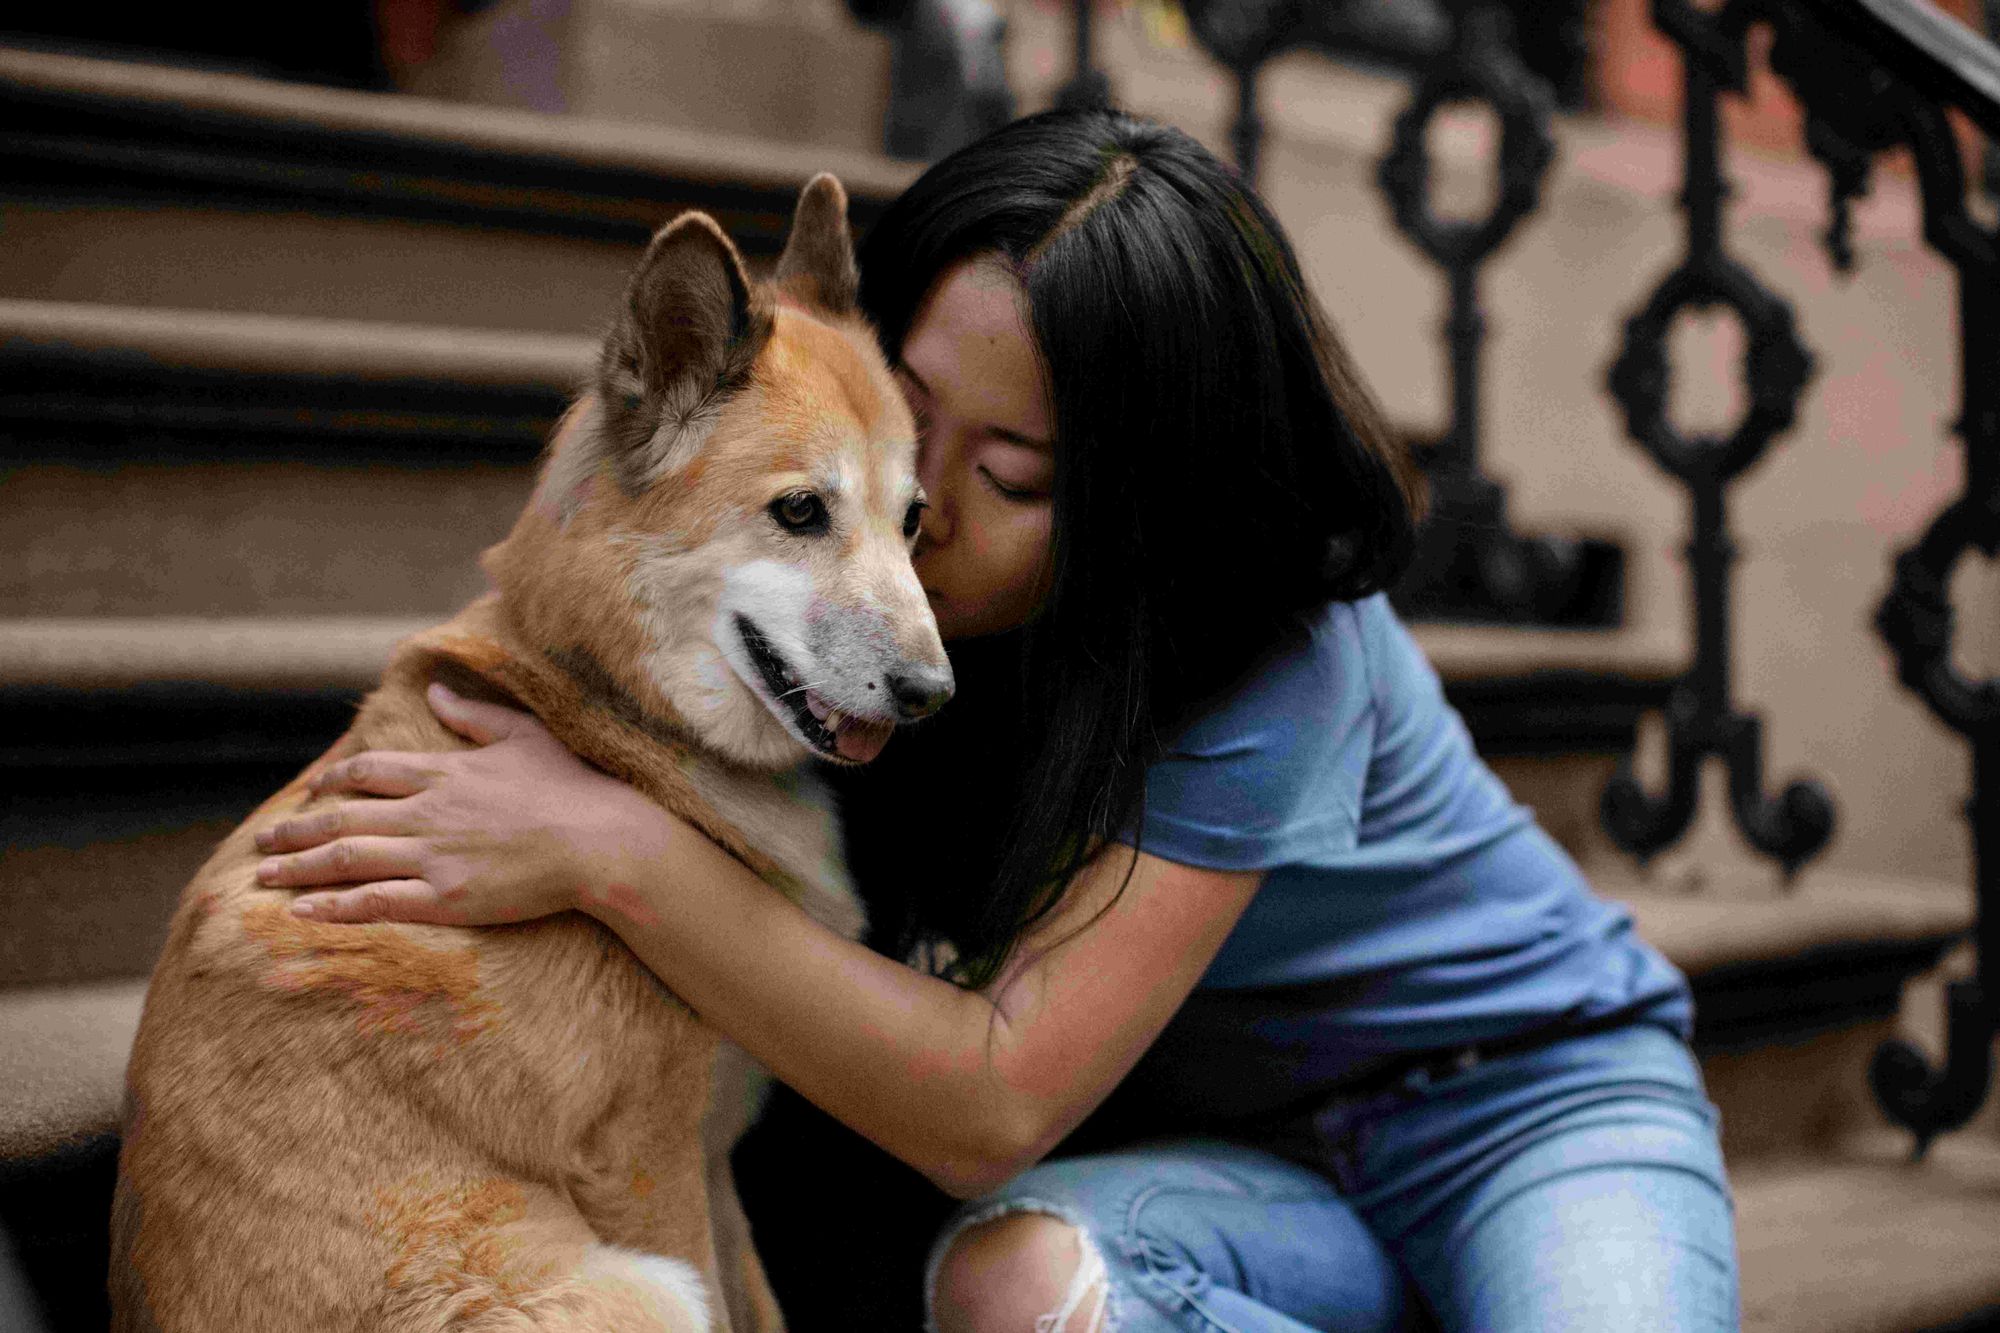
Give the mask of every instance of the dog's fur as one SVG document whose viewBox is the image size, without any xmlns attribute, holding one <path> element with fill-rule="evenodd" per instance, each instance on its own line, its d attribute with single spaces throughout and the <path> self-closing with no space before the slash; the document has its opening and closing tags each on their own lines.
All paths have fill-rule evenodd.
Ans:
<svg viewBox="0 0 2000 1333">
<path fill-rule="evenodd" d="M 804 760 L 852 722 L 820 732 L 769 684 L 739 616 L 815 691 L 815 718 L 831 704 L 885 735 L 899 681 L 905 718 L 949 693 L 949 667 L 908 557 L 914 490 L 914 425 L 855 306 L 853 255 L 839 183 L 822 176 L 808 186 L 772 283 L 750 283 L 731 244 L 705 215 L 685 214 L 653 238 L 589 391 L 557 427 L 532 503 L 485 563 L 497 591 L 400 649 L 344 738 L 229 837 L 186 890 L 153 980 L 129 1071 L 129 1111 L 114 1211 L 113 1326 L 122 1333 L 415 1333 L 419 1330 L 582 1330 L 647 1333 L 779 1324 L 727 1179 L 726 1148 L 747 1113 L 742 1066 L 603 926 L 579 913 L 482 930 L 396 924 L 336 925 L 295 916 L 290 893 L 257 887 L 252 832 L 316 805 L 308 781 L 325 764 L 366 749 L 445 751 L 465 746 L 425 706 L 429 681 L 530 708 L 572 750 L 690 822 L 824 921 L 852 935 L 861 927 L 829 805 Z M 829 521 L 815 532 L 788 529 L 771 506 L 806 490 L 824 497 Z"/>
</svg>

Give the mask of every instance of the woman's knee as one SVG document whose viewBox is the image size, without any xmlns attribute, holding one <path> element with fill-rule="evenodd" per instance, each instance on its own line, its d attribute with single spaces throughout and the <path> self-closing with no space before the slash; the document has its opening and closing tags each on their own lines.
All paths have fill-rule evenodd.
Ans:
<svg viewBox="0 0 2000 1333">
<path fill-rule="evenodd" d="M 951 1240 L 938 1263 L 932 1287 L 932 1323 L 939 1333 L 1101 1333 L 1107 1327 L 1108 1279 L 1105 1265 L 1091 1240 L 1080 1229 L 1054 1216 L 1036 1213 L 1013 1213 L 966 1228 Z"/>
</svg>

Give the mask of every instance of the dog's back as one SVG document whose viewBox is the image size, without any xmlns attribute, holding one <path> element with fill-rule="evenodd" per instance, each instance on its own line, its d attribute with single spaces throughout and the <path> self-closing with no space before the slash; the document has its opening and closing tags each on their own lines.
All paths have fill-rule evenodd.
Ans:
<svg viewBox="0 0 2000 1333">
<path fill-rule="evenodd" d="M 135 1329 L 408 1329 L 481 1327 L 476 1315 L 514 1311 L 530 1293 L 550 1316 L 567 1309 L 587 1328 L 704 1328 L 694 1271 L 666 1260 L 621 1257 L 612 1245 L 656 1255 L 703 1255 L 709 1242 L 699 1134 L 714 1038 L 596 923 L 573 914 L 495 931 L 387 924 L 354 927 L 311 922 L 290 913 L 288 893 L 256 888 L 250 829 L 306 806 L 303 778 L 278 794 L 227 840 L 186 891 L 152 984 L 129 1077 L 133 1097 L 114 1218 L 114 1275 L 123 1327 Z M 457 745 L 409 691 L 374 696 L 341 748 L 446 749 Z"/>
</svg>

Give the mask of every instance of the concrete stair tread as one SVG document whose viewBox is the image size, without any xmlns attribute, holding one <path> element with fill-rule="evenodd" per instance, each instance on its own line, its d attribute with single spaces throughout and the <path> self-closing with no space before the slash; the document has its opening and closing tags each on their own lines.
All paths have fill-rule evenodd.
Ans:
<svg viewBox="0 0 2000 1333">
<path fill-rule="evenodd" d="M 1971 928 L 1975 915 L 1974 897 L 1968 887 L 1906 877 L 1817 868 L 1805 870 L 1798 890 L 1783 896 L 1748 897 L 1720 883 L 1697 895 L 1648 888 L 1641 880 L 1592 871 L 1598 892 L 1627 904 L 1641 934 L 1692 977 L 1867 941 L 1920 942 L 1955 936 Z M 1753 883 L 1770 875 L 1764 867 L 1744 867 Z"/>
<path fill-rule="evenodd" d="M 1518 677 L 1546 673 L 1614 674 L 1652 681 L 1676 679 L 1685 669 L 1686 649 L 1681 635 L 1652 626 L 1630 626 L 1607 630 L 1563 629 L 1534 630 L 1507 626 L 1419 622 L 1410 625 L 1411 633 L 1445 682 L 1455 682 L 1490 677 Z"/>
<path fill-rule="evenodd" d="M 0 299 L 0 358 L 62 358 L 114 353 L 147 371 L 181 371 L 310 378 L 366 379 L 442 382 L 484 387 L 529 388 L 571 393 L 586 379 L 599 346 L 595 339 L 544 333 L 331 319 L 313 319 L 199 310 L 143 308 L 70 302 Z"/>
<path fill-rule="evenodd" d="M 0 47 L 0 88 L 100 106 L 115 103 L 136 114 L 170 120 L 255 121 L 276 129 L 313 129 L 374 136 L 490 157 L 535 157 L 594 167 L 711 181 L 722 185 L 797 188 L 818 171 L 834 170 L 852 190 L 894 196 L 914 178 L 918 167 L 882 156 L 826 147 L 800 147 L 714 133 L 468 105 L 414 96 L 342 90 L 243 75 Z"/>
<path fill-rule="evenodd" d="M 56 685 L 81 689 L 109 689 L 160 682 L 195 682 L 233 688 L 316 689 L 364 689 L 373 687 L 395 643 L 438 621 L 434 616 L 175 617 L 58 617 L 0 620 L 0 686 Z"/>
<path fill-rule="evenodd" d="M 1831 1054 L 1831 1063 L 1816 1057 L 1799 1065 L 1800 1074 L 1844 1084 L 1849 1042 L 1897 1021 L 1911 980 L 1937 969 L 1975 920 L 1972 894 L 1966 887 L 1898 877 L 1810 869 L 1794 894 L 1750 896 L 1747 887 L 1769 879 L 1768 868 L 1743 866 L 1734 894 L 1724 882 L 1699 895 L 1661 893 L 1610 874 L 1594 874 L 1597 890 L 1628 905 L 1641 935 L 1687 973 L 1696 999 L 1694 1043 L 1706 1061 L 1724 1056 L 1757 1057 L 1782 1048 L 1797 1055 L 1809 1046 Z M 1774 1108 L 1755 1107 L 1753 1119 L 1767 1123 Z M 1749 1077 L 1738 1067 L 1731 1084 Z M 1717 1097 L 1739 1105 L 1739 1096 Z"/>
<path fill-rule="evenodd" d="M 0 226 L 11 242 L 0 255 L 0 289 L 51 300 L 451 324 L 479 329 L 529 327 L 584 335 L 602 326 L 650 235 L 684 209 L 703 209 L 726 229 L 755 267 L 780 253 L 800 187 L 817 172 L 833 170 L 848 187 L 851 222 L 863 234 L 915 177 L 919 166 L 857 149 L 449 102 L 425 97 L 310 87 L 253 76 L 0 48 L 0 156 L 9 170 L 0 190 Z"/>
<path fill-rule="evenodd" d="M 31 617 L 0 620 L 0 685 L 34 683 L 110 686 L 165 679 L 210 681 L 220 684 L 370 685 L 393 642 L 433 621 L 436 617 L 348 616 L 249 617 L 231 617 Z M 1561 660 L 1579 670 L 1620 661 L 1631 665 L 1655 660 L 1646 640 L 1580 632 L 1563 634 L 1493 630 L 1490 638 L 1548 639 L 1569 654 Z M 1421 643 L 1472 644 L 1481 652 L 1445 658 L 1460 679 L 1480 679 L 1478 663 L 1499 664 L 1502 655 L 1485 653 L 1488 631 L 1467 634 L 1464 627 L 1417 626 L 1414 631 Z M 1523 654 L 1520 661 L 1537 660 L 1554 669 L 1550 657 Z M 12 303 L 0 302 L 0 328 Z M 217 322 L 234 326 L 239 317 L 221 316 Z M 359 358 L 369 354 L 356 343 Z M 561 339 L 529 340 L 561 344 Z"/>
<path fill-rule="evenodd" d="M 52 660 L 44 652 L 65 635 L 44 624 L 24 643 L 25 628 L 7 617 L 408 615 L 436 621 L 479 591 L 476 555 L 506 532 L 533 483 L 532 465 L 556 420 L 593 371 L 595 339 L 538 332 L 0 299 L 0 486 L 14 517 L 0 541 L 0 680 L 17 681 L 24 653 L 43 683 L 64 683 L 49 667 L 75 665 L 87 680 L 104 676 L 94 659 L 123 647 L 73 644 Z M 199 642 L 165 651 L 220 662 L 225 682 L 244 678 L 227 654 Z M 342 683 L 367 684 L 381 657 L 335 674 Z M 143 680 L 160 653 L 135 645 Z"/>
<path fill-rule="evenodd" d="M 1896 1333 L 1935 1328 L 2000 1306 L 2000 1144 L 1969 1132 L 1938 1141 L 1922 1162 L 1911 1162 L 1909 1137 L 1885 1133 L 1854 1139 L 1831 1157 L 1732 1165 L 1743 1276 L 1745 1333 Z"/>
<path fill-rule="evenodd" d="M 125 1065 L 139 1019 L 147 984 L 143 979 L 0 990 L 0 1166 L 42 1158 L 118 1130 Z"/>
</svg>

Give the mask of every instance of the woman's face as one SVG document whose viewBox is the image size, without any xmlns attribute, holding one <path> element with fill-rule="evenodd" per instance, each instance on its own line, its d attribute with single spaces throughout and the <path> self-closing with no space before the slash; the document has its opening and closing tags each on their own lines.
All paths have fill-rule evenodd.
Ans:
<svg viewBox="0 0 2000 1333">
<path fill-rule="evenodd" d="M 914 562 L 945 640 L 1003 632 L 1020 626 L 1037 610 L 1048 588 L 1055 447 L 1038 352 L 1024 317 L 1025 295 L 1011 273 L 992 260 L 973 260 L 946 271 L 921 307 L 904 341 L 897 376 L 919 424 L 919 477 L 930 506 L 923 513 Z"/>
</svg>

